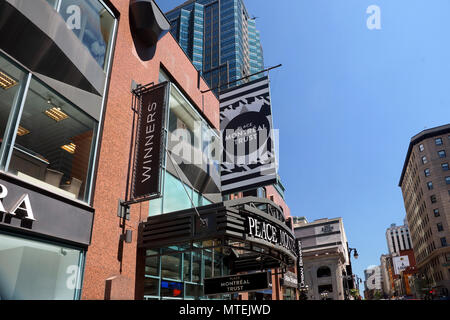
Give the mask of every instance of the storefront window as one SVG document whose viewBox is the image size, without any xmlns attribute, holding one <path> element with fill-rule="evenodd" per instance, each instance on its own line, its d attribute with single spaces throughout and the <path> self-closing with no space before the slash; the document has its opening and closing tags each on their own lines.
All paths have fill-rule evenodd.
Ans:
<svg viewBox="0 0 450 320">
<path fill-rule="evenodd" d="M 169 213 L 192 208 L 192 202 L 197 207 L 213 204 L 206 197 L 207 195 L 198 191 L 204 186 L 201 182 L 198 186 L 193 188 L 181 182 L 178 172 L 184 174 L 184 170 L 190 172 L 203 171 L 210 177 L 220 178 L 220 168 L 218 159 L 216 159 L 219 155 L 217 150 L 220 143 L 217 133 L 213 130 L 175 86 L 171 84 L 169 104 L 169 118 L 167 126 L 167 147 L 171 153 L 171 159 L 166 160 L 169 163 L 175 162 L 177 166 L 178 174 L 172 170 L 170 174 L 165 167 L 163 171 L 164 184 L 163 182 L 162 198 L 150 201 L 150 206 L 149 215 L 152 216 Z M 168 76 L 161 69 L 160 74 L 160 81 L 166 81 Z M 189 166 L 195 166 L 195 169 Z"/>
<path fill-rule="evenodd" d="M 164 188 L 163 197 L 161 198 L 150 201 L 149 212 L 149 216 L 159 215 L 163 213 L 169 213 L 191 208 L 192 208 L 191 198 L 196 207 L 199 207 L 212 204 L 213 203 L 185 184 L 184 184 L 179 180 L 169 173 L 165 171 L 164 180 Z"/>
<path fill-rule="evenodd" d="M 159 296 L 159 279 L 147 278 L 144 281 L 144 294 L 147 296 Z"/>
<path fill-rule="evenodd" d="M 167 172 L 165 178 L 164 191 L 164 208 L 163 210 L 165 213 L 170 212 L 174 212 L 188 208 L 192 208 L 191 202 L 188 196 L 192 197 L 192 190 L 189 186 L 183 185 L 183 183 Z M 185 192 L 188 191 L 189 195 Z"/>
<path fill-rule="evenodd" d="M 192 282 L 197 282 L 195 283 L 201 282 L 201 268 L 202 256 L 200 252 L 194 252 L 193 255 L 192 275 Z"/>
<path fill-rule="evenodd" d="M 198 244 L 193 244 L 197 250 L 178 253 L 171 253 L 175 250 L 182 250 L 187 249 L 182 247 L 173 247 L 156 250 L 147 250 L 145 259 L 146 263 L 144 286 L 144 299 L 229 299 L 229 296 L 203 296 L 203 282 L 205 278 L 218 277 L 224 275 L 228 275 L 228 268 L 224 262 L 224 258 L 220 248 L 212 249 L 204 249 Z M 209 241 L 210 246 L 217 242 Z M 162 268 L 158 268 L 160 260 Z"/>
<path fill-rule="evenodd" d="M 159 276 L 159 257 L 153 256 L 151 257 L 147 257 L 146 260 L 145 270 L 145 274 L 151 276 Z"/>
<path fill-rule="evenodd" d="M 108 10 L 97 0 L 47 0 L 52 7 L 55 8 L 66 22 L 67 26 L 72 30 L 77 37 L 89 51 L 93 57 L 102 68 L 106 68 L 106 58 L 109 52 L 112 39 L 112 33 L 114 26 L 114 18 Z"/>
<path fill-rule="evenodd" d="M 190 298 L 194 299 L 202 296 L 203 294 L 203 286 L 194 284 L 186 284 L 186 293 L 185 291 L 186 298 Z"/>
<path fill-rule="evenodd" d="M 14 65 L 0 55 L 0 145 L 2 148 L 0 154 L 0 158 L 7 146 L 3 144 L 4 136 L 8 124 L 11 120 L 11 110 L 14 104 L 18 102 L 21 83 L 25 78 L 26 74 Z"/>
<path fill-rule="evenodd" d="M 184 271 L 183 280 L 189 282 L 191 281 L 191 273 L 192 267 L 191 258 L 191 254 L 189 253 L 185 253 L 184 256 L 184 263 L 183 267 Z"/>
<path fill-rule="evenodd" d="M 79 299 L 79 291 L 82 275 L 82 261 L 84 257 L 83 251 L 46 243 L 25 239 L 3 234 L 0 234 L 0 283 L 0 300 L 68 300 Z"/>
<path fill-rule="evenodd" d="M 97 125 L 96 121 L 85 114 L 73 105 L 39 82 L 33 79 L 28 91 L 8 170 L 22 179 L 34 185 L 42 187 L 70 198 L 84 200 L 85 196 L 86 182 L 90 164 L 93 139 Z"/>
<path fill-rule="evenodd" d="M 206 250 L 205 249 L 203 258 L 204 278 L 211 278 L 213 277 L 212 272 L 213 268 L 212 267 L 212 252 L 208 250 Z"/>
<path fill-rule="evenodd" d="M 176 280 L 181 280 L 181 254 L 178 254 L 174 255 L 165 255 L 160 258 L 162 259 L 161 272 L 162 278 L 164 278 Z"/>
</svg>

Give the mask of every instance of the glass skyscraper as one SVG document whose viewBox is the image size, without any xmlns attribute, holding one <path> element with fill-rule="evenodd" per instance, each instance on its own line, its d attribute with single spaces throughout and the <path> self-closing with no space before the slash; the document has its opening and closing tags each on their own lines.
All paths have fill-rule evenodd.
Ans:
<svg viewBox="0 0 450 320">
<path fill-rule="evenodd" d="M 171 32 L 212 89 L 258 72 L 264 69 L 263 53 L 261 45 L 259 32 L 256 28 L 255 20 L 249 16 L 242 0 L 190 0 L 170 11 L 166 15 L 172 26 Z M 221 90 L 241 84 L 240 81 L 232 83 L 228 86 L 221 87 Z M 247 79 L 253 80 L 263 76 L 260 74 Z"/>
</svg>

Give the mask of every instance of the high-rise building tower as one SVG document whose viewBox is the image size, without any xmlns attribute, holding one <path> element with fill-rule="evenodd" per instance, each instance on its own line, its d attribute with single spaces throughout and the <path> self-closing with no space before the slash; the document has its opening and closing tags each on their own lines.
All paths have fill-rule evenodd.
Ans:
<svg viewBox="0 0 450 320">
<path fill-rule="evenodd" d="M 172 27 L 171 32 L 180 45 L 209 84 L 211 88 L 216 88 L 232 81 L 229 86 L 223 86 L 221 90 L 235 86 L 243 82 L 237 80 L 263 70 L 264 68 L 263 53 L 261 45 L 259 32 L 256 28 L 255 18 L 250 17 L 242 0 L 190 0 L 166 13 Z M 248 80 L 254 80 L 264 75 L 249 76 Z"/>
<path fill-rule="evenodd" d="M 407 224 L 401 226 L 396 226 L 396 224 L 392 224 L 386 231 L 386 238 L 389 251 L 390 254 L 400 254 L 400 251 L 408 250 L 412 248 L 409 231 Z"/>
<path fill-rule="evenodd" d="M 450 248 L 448 244 L 450 237 L 450 172 L 449 168 L 450 158 L 450 124 L 426 130 L 413 137 L 410 142 L 399 185 L 402 191 L 413 248 L 418 270 L 421 278 L 426 280 L 427 288 L 436 287 L 438 291 L 447 296 L 450 289 Z"/>
</svg>

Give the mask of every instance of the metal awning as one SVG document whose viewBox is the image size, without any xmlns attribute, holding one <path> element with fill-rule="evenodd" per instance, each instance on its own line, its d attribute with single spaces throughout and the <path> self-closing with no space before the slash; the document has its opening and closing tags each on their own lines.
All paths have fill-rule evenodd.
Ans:
<svg viewBox="0 0 450 320">
<path fill-rule="evenodd" d="M 203 226 L 194 209 L 190 209 L 148 218 L 146 222 L 141 224 L 138 244 L 140 248 L 150 250 L 178 246 L 185 252 L 198 250 L 204 247 L 194 245 L 200 243 L 211 243 L 210 249 L 219 249 L 227 255 L 232 257 L 232 268 L 234 273 L 247 271 L 291 267 L 296 263 L 296 248 L 286 244 L 296 240 L 291 228 L 287 225 L 282 209 L 269 200 L 253 197 L 248 197 L 197 208 L 201 218 L 207 221 L 207 225 Z M 269 241 L 263 236 L 252 231 L 250 221 L 258 221 L 260 227 L 264 226 L 270 229 L 273 234 L 282 235 L 283 239 L 276 235 L 277 241 Z"/>
</svg>

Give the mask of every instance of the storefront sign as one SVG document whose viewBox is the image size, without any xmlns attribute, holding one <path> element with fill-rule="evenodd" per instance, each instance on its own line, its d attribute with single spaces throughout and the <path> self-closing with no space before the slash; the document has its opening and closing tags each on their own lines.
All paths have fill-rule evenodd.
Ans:
<svg viewBox="0 0 450 320">
<path fill-rule="evenodd" d="M 235 275 L 226 277 L 212 278 L 204 280 L 204 294 L 207 295 L 225 294 L 243 292 L 259 290 L 264 290 L 269 288 L 269 272 L 264 272 L 262 273 L 256 273 L 240 275 Z"/>
<path fill-rule="evenodd" d="M 145 201 L 151 198 L 160 196 L 161 192 L 161 183 L 160 179 L 161 171 L 161 162 L 163 158 L 164 147 L 163 142 L 163 134 L 164 122 L 167 98 L 167 90 L 168 84 L 165 83 L 154 87 L 144 92 L 140 96 L 140 103 L 137 133 L 136 155 L 134 167 L 132 197 L 132 201 Z"/>
<path fill-rule="evenodd" d="M 53 193 L 45 191 L 22 182 L 11 177 L 0 175 L 0 229 L 4 228 L 9 230 L 13 229 L 16 233 L 26 232 L 53 239 L 66 241 L 85 246 L 90 245 L 94 212 L 94 208 L 62 198 Z"/>
<path fill-rule="evenodd" d="M 296 254 L 295 245 L 295 238 L 290 235 L 284 230 L 278 226 L 269 222 L 264 221 L 260 220 L 255 217 L 248 216 L 246 225 L 247 235 L 252 237 L 263 240 L 269 243 L 278 245 L 290 251 L 295 255 Z"/>
<path fill-rule="evenodd" d="M 277 178 L 277 167 L 274 142 L 271 109 L 269 79 L 265 77 L 224 92 L 220 94 L 220 106 L 221 128 L 223 143 L 223 156 L 221 176 L 222 180 L 222 191 L 227 194 L 243 190 L 275 183 Z"/>
<path fill-rule="evenodd" d="M 297 272 L 298 282 L 301 288 L 305 287 L 304 268 L 303 261 L 302 248 L 302 244 L 301 240 L 297 239 Z"/>
<path fill-rule="evenodd" d="M 398 275 L 408 267 L 410 266 L 409 259 L 409 257 L 407 256 L 400 256 L 398 257 L 394 257 L 393 259 L 394 271 L 396 275 Z"/>
<path fill-rule="evenodd" d="M 13 216 L 19 219 L 24 219 L 33 221 L 37 220 L 34 217 L 32 207 L 30 202 L 29 195 L 27 194 L 22 195 L 15 203 L 10 210 L 5 209 L 2 200 L 8 196 L 8 190 L 5 186 L 0 184 L 0 212 Z"/>
<path fill-rule="evenodd" d="M 281 285 L 287 287 L 297 288 L 298 284 L 297 275 L 291 272 L 286 272 L 283 276 L 281 280 Z"/>
</svg>

